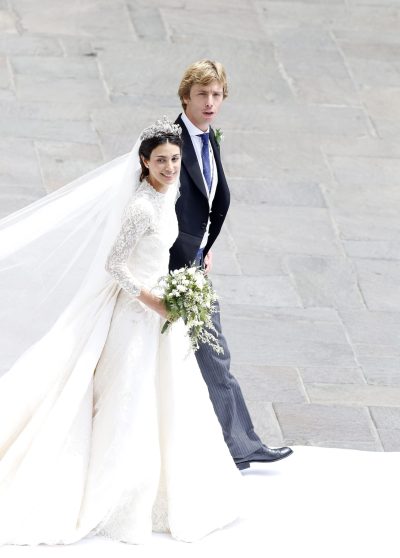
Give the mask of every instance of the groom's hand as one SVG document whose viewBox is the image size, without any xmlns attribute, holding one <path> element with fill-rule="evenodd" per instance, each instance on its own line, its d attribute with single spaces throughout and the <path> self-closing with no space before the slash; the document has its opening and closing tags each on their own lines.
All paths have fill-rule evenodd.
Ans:
<svg viewBox="0 0 400 558">
<path fill-rule="evenodd" d="M 213 256 L 211 251 L 209 251 L 204 258 L 204 265 L 205 273 L 207 273 L 211 272 L 212 268 L 212 266 Z"/>
</svg>

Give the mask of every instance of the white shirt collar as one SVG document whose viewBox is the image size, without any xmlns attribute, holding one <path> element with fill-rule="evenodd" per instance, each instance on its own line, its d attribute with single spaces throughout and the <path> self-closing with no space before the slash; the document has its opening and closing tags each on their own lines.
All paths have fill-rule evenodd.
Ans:
<svg viewBox="0 0 400 558">
<path fill-rule="evenodd" d="M 194 125 L 189 119 L 183 111 L 181 117 L 188 131 L 190 136 L 197 136 L 204 133 L 209 133 L 209 129 L 205 132 Z"/>
</svg>

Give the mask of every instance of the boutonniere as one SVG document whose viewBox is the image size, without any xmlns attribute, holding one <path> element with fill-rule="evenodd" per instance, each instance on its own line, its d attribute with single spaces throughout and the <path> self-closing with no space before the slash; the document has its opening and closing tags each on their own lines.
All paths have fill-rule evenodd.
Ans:
<svg viewBox="0 0 400 558">
<path fill-rule="evenodd" d="M 214 132 L 215 139 L 218 145 L 220 146 L 221 142 L 224 138 L 224 136 L 222 131 L 220 128 L 216 128 Z"/>
</svg>

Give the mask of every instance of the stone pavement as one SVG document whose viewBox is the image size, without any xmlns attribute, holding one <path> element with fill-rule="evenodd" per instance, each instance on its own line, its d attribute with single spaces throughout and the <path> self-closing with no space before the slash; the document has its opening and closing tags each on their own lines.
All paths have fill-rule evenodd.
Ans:
<svg viewBox="0 0 400 558">
<path fill-rule="evenodd" d="M 231 346 L 234 372 L 240 380 L 258 431 L 270 445 L 301 444 L 383 451 L 400 450 L 400 0 L 81 0 L 77 3 L 58 0 L 0 0 L 0 212 L 4 216 L 119 154 L 128 151 L 143 127 L 164 113 L 173 118 L 179 110 L 176 88 L 184 68 L 202 56 L 220 60 L 226 65 L 231 89 L 217 124 L 224 130 L 223 156 L 232 191 L 230 216 L 216 247 L 214 280 L 222 299 L 224 329 Z"/>
</svg>

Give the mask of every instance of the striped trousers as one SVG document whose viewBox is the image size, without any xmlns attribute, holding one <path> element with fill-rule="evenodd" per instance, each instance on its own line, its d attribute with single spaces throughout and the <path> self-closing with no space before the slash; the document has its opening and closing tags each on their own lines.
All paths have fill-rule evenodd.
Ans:
<svg viewBox="0 0 400 558">
<path fill-rule="evenodd" d="M 255 432 L 241 389 L 237 381 L 230 372 L 230 352 L 225 338 L 221 331 L 220 310 L 218 303 L 218 311 L 213 316 L 213 323 L 218 333 L 218 340 L 224 351 L 224 354 L 217 354 L 208 344 L 201 344 L 199 348 L 195 353 L 200 370 L 207 385 L 213 406 L 222 428 L 224 437 L 233 458 L 238 459 L 250 456 L 254 452 L 262 448 L 263 444 Z"/>
</svg>

